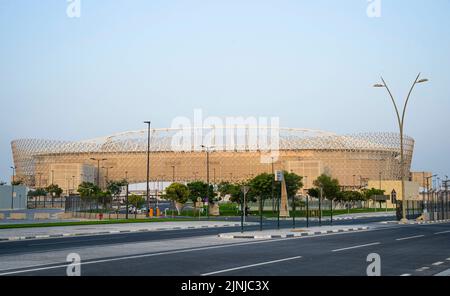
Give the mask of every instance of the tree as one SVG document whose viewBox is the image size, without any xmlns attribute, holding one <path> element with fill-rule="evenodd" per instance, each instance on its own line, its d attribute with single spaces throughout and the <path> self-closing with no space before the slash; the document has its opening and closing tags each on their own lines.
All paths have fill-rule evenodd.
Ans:
<svg viewBox="0 0 450 296">
<path fill-rule="evenodd" d="M 120 180 L 122 181 L 108 181 L 107 184 L 107 190 L 114 196 L 118 196 L 122 192 L 122 188 L 128 184 L 129 183 L 125 180 Z"/>
<path fill-rule="evenodd" d="M 250 180 L 248 184 L 250 187 L 250 189 L 247 196 L 248 196 L 249 200 L 255 201 L 260 198 L 264 207 L 264 201 L 271 198 L 272 196 L 272 187 L 274 176 L 273 174 L 264 173 L 257 176 Z"/>
<path fill-rule="evenodd" d="M 145 199 L 141 196 L 133 194 L 131 194 L 128 199 L 130 204 L 135 207 L 135 219 L 137 216 L 137 210 L 143 206 L 144 204 L 145 206 Z"/>
<path fill-rule="evenodd" d="M 323 174 L 317 178 L 314 182 L 313 184 L 318 188 L 320 193 L 320 187 L 322 190 L 322 197 L 330 200 L 339 197 L 340 189 L 339 183 L 337 179 L 334 179 L 329 176 L 325 174 Z"/>
<path fill-rule="evenodd" d="M 281 182 L 273 183 L 275 177 L 273 174 L 263 173 L 250 180 L 248 184 L 249 184 L 250 188 L 249 194 L 249 198 L 254 199 L 259 196 L 263 201 L 272 198 L 272 186 L 274 183 L 274 192 L 275 199 L 281 195 Z M 283 174 L 286 184 L 287 193 L 289 198 L 294 197 L 302 186 L 303 188 L 302 177 L 294 173 L 289 173 L 284 170 Z"/>
<path fill-rule="evenodd" d="M 385 191 L 383 190 L 372 188 L 370 189 L 364 189 L 363 192 L 364 197 L 366 200 L 371 199 L 375 196 L 380 195 L 384 195 Z"/>
<path fill-rule="evenodd" d="M 287 194 L 289 198 L 295 196 L 299 190 L 299 189 L 303 187 L 302 179 L 304 178 L 294 173 L 289 173 L 285 170 L 283 173 L 286 184 L 287 192 Z M 281 195 L 281 191 L 280 190 L 280 193 Z M 281 190 L 281 186 L 280 189 Z"/>
<path fill-rule="evenodd" d="M 123 187 L 128 185 L 128 183 L 126 179 L 119 181 L 108 181 L 107 184 L 107 189 L 114 198 L 118 201 L 116 210 L 117 216 L 120 211 L 120 207 L 119 196 L 122 191 L 122 189 Z"/>
<path fill-rule="evenodd" d="M 357 191 L 342 191 L 341 194 L 342 197 L 343 198 L 339 199 L 345 202 L 352 202 L 364 200 L 364 198 L 363 194 Z"/>
<path fill-rule="evenodd" d="M 320 192 L 318 188 L 310 188 L 309 190 L 308 188 L 308 192 L 307 194 L 312 197 L 318 198 L 320 196 Z"/>
<path fill-rule="evenodd" d="M 209 194 L 207 194 L 208 192 L 208 184 L 202 181 L 195 181 L 187 184 L 190 194 L 189 198 L 194 202 L 197 202 L 197 198 L 199 197 L 203 199 L 207 196 L 209 196 L 209 203 L 213 203 L 218 200 L 215 199 L 215 198 L 217 194 L 214 191 L 214 187 L 210 183 L 209 188 Z"/>
<path fill-rule="evenodd" d="M 173 201 L 176 203 L 184 205 L 188 200 L 190 196 L 190 191 L 188 187 L 186 185 L 178 183 L 172 183 L 171 185 L 166 188 L 166 193 L 164 197 L 165 198 Z M 179 216 L 181 212 L 181 207 L 176 207 L 177 211 Z"/>
<path fill-rule="evenodd" d="M 242 187 L 247 184 L 234 184 L 227 182 L 223 182 L 218 185 L 218 191 L 222 197 L 223 196 L 230 195 L 230 200 L 231 202 L 235 202 L 240 204 L 243 199 L 243 196 Z"/>
<path fill-rule="evenodd" d="M 23 184 L 23 181 L 21 180 L 16 180 L 10 183 L 14 186 L 19 186 Z"/>
<path fill-rule="evenodd" d="M 46 196 L 48 194 L 46 190 L 42 188 L 38 188 L 35 190 L 31 190 L 28 192 L 28 196 L 31 197 L 35 197 Z"/>
<path fill-rule="evenodd" d="M 101 191 L 101 189 L 96 185 L 90 182 L 82 182 L 78 187 L 77 192 L 79 193 L 81 198 L 85 198 L 97 196 Z"/>
<path fill-rule="evenodd" d="M 374 199 L 375 196 L 385 195 L 385 190 L 375 189 L 376 188 L 372 188 L 370 189 L 364 189 L 363 192 L 364 199 L 367 200 Z M 386 202 L 384 201 L 379 201 L 381 207 L 382 202 Z"/>
<path fill-rule="evenodd" d="M 52 197 L 52 198 L 56 197 L 60 197 L 63 192 L 63 190 L 56 184 L 52 184 L 45 188 L 45 189 Z"/>
</svg>

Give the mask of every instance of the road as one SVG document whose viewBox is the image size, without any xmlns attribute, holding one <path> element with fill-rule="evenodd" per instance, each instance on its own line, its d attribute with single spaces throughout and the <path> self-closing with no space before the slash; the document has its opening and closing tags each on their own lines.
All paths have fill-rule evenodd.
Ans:
<svg viewBox="0 0 450 296">
<path fill-rule="evenodd" d="M 112 235 L 0 243 L 0 263 L 4 262 L 5 266 L 0 266 L 0 275 L 66 275 L 67 264 L 63 255 L 73 251 L 80 253 L 82 260 L 81 271 L 82 275 L 145 275 L 219 276 L 326 275 L 336 275 L 365 276 L 368 264 L 366 260 L 369 253 L 378 253 L 381 258 L 381 273 L 386 276 L 415 275 L 433 275 L 450 269 L 450 224 L 414 225 L 401 226 L 397 225 L 381 225 L 376 220 L 381 218 L 362 219 L 370 225 L 378 225 L 366 231 L 297 238 L 265 240 L 225 240 L 215 237 L 219 232 L 236 231 L 236 228 L 187 230 L 117 235 Z M 15 266 L 12 258 L 23 258 L 24 264 Z M 334 224 L 347 225 L 362 221 L 339 221 Z M 274 222 L 266 222 L 265 227 L 275 227 Z M 288 227 L 288 223 L 284 222 L 284 226 Z"/>
</svg>

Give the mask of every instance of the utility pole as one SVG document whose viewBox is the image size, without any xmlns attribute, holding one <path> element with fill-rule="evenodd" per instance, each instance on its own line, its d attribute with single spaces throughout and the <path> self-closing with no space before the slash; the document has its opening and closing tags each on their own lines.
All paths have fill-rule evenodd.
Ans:
<svg viewBox="0 0 450 296">
<path fill-rule="evenodd" d="M 321 202 L 323 194 L 323 190 L 321 185 L 320 187 L 320 191 L 319 202 L 319 226 L 322 226 L 322 217 Z"/>
<path fill-rule="evenodd" d="M 147 213 L 147 217 L 149 216 L 150 212 L 149 192 L 150 191 L 149 187 L 150 169 L 150 146 L 151 126 L 151 121 L 144 121 L 144 123 L 148 125 L 147 136 L 147 162 L 146 181 L 146 200 L 148 209 Z"/>
<path fill-rule="evenodd" d="M 426 182 L 427 199 L 427 207 L 426 205 L 427 212 L 430 208 L 430 195 L 429 193 L 430 189 L 429 180 L 437 176 L 438 175 L 434 175 L 426 177 L 425 176 Z M 424 202 L 425 204 L 425 199 Z"/>
<path fill-rule="evenodd" d="M 14 207 L 14 192 L 15 174 L 16 166 L 11 166 L 11 168 L 13 171 L 13 173 L 11 185 L 12 190 L 11 191 L 11 208 L 13 211 Z"/>
<path fill-rule="evenodd" d="M 446 180 L 444 181 L 445 193 L 445 219 L 448 219 L 449 209 L 448 192 L 448 183 L 450 180 L 449 181 L 447 176 L 446 175 Z"/>
<path fill-rule="evenodd" d="M 128 199 L 129 191 L 128 172 L 129 171 L 125 171 L 126 188 L 125 198 L 126 208 L 126 219 L 128 219 L 129 209 L 129 203 Z"/>
<path fill-rule="evenodd" d="M 206 195 L 207 205 L 207 217 L 209 220 L 210 201 L 209 202 L 210 185 L 209 158 L 210 158 L 209 153 L 210 155 L 210 149 L 214 148 L 214 146 L 209 146 L 201 145 L 202 148 L 205 149 L 206 153 L 206 167 L 207 185 L 207 191 Z"/>
</svg>

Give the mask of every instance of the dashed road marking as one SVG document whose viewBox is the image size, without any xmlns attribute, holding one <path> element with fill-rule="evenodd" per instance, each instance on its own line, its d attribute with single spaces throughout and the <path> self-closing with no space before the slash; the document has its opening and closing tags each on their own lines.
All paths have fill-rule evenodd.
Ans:
<svg viewBox="0 0 450 296">
<path fill-rule="evenodd" d="M 424 237 L 426 235 L 416 235 L 418 236 L 414 236 L 401 238 L 395 239 L 398 241 L 413 239 L 418 238 Z"/>
<path fill-rule="evenodd" d="M 450 233 L 450 229 L 449 231 L 445 231 L 434 233 L 434 235 L 445 234 L 446 233 Z"/>
<path fill-rule="evenodd" d="M 421 272 L 427 270 L 431 268 L 429 267 L 422 267 L 420 268 L 415 270 Z"/>
<path fill-rule="evenodd" d="M 436 262 L 431 265 L 435 266 L 438 266 L 444 264 L 444 262 L 438 261 L 440 262 Z"/>
<path fill-rule="evenodd" d="M 353 249 L 365 247 L 376 245 L 379 245 L 380 243 L 381 242 L 376 242 L 374 243 L 367 244 L 361 245 L 360 245 L 344 248 L 332 250 L 332 252 L 336 252 L 348 250 Z"/>
<path fill-rule="evenodd" d="M 227 269 L 202 274 L 202 276 L 215 275 L 213 274 L 225 273 L 231 271 L 233 271 L 243 269 L 259 266 L 271 264 L 276 263 L 293 260 L 302 258 L 300 257 L 302 256 L 297 256 L 293 257 L 276 260 L 259 263 L 248 265 L 238 267 Z"/>
<path fill-rule="evenodd" d="M 412 275 L 407 273 L 405 274 L 399 275 L 402 276 L 410 276 Z"/>
</svg>

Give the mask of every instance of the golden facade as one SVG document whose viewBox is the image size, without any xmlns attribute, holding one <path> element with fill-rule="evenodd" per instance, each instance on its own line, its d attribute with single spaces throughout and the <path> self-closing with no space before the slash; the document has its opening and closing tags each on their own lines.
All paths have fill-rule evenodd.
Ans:
<svg viewBox="0 0 450 296">
<path fill-rule="evenodd" d="M 277 170 L 285 170 L 303 176 L 306 189 L 312 187 L 312 183 L 320 174 L 325 173 L 337 178 L 341 185 L 348 187 L 359 187 L 361 180 L 378 179 L 381 173 L 386 180 L 400 180 L 399 135 L 394 133 L 363 134 L 340 136 L 331 133 L 301 129 L 287 129 L 279 128 L 279 151 L 265 151 L 252 144 L 245 138 L 233 146 L 217 144 L 217 139 L 209 138 L 208 143 L 214 145 L 209 154 L 209 176 L 212 183 L 227 181 L 237 182 L 246 180 L 261 173 Z M 14 162 L 17 167 L 17 177 L 23 180 L 30 187 L 44 187 L 52 183 L 57 184 L 68 192 L 83 181 L 97 182 L 97 172 L 100 185 L 104 186 L 107 180 L 128 179 L 130 183 L 146 182 L 147 169 L 147 130 L 124 133 L 105 138 L 75 142 L 54 141 L 25 139 L 12 141 L 12 149 Z M 176 148 L 172 138 L 177 129 L 151 129 L 150 166 L 150 181 L 181 181 L 206 180 L 206 151 L 196 146 Z M 413 152 L 414 142 L 413 138 L 405 137 L 405 173 L 409 173 Z M 106 159 L 99 163 L 91 158 Z M 270 161 L 261 161 L 271 154 Z"/>
</svg>

